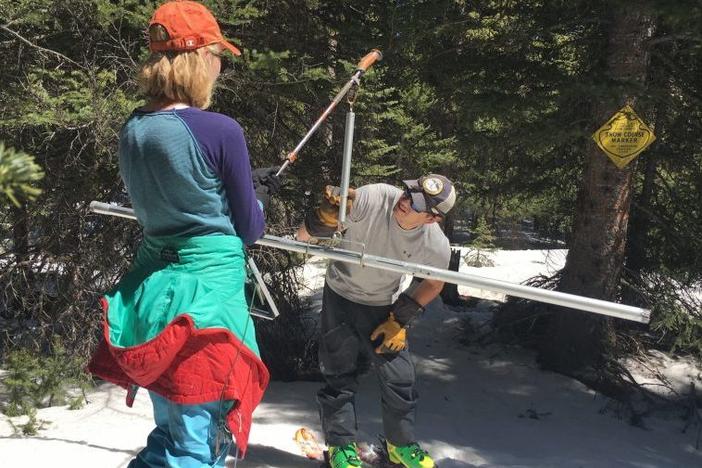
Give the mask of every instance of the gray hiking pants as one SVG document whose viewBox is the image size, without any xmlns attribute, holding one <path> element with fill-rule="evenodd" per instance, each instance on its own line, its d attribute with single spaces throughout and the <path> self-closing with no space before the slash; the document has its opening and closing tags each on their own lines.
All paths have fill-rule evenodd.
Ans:
<svg viewBox="0 0 702 468">
<path fill-rule="evenodd" d="M 390 354 L 376 354 L 370 336 L 375 328 L 387 319 L 391 306 L 369 306 L 356 303 L 343 298 L 325 284 L 321 317 L 321 337 L 319 351 L 320 368 L 327 385 L 318 391 L 317 396 L 325 439 L 328 445 L 343 445 L 356 441 L 357 423 L 355 407 L 355 394 L 358 389 L 358 378 L 363 369 L 359 369 L 359 358 L 366 357 L 376 369 L 381 391 L 382 417 L 385 437 L 395 445 L 404 445 L 416 440 L 414 434 L 414 424 L 417 395 L 415 384 L 415 369 L 407 350 Z"/>
</svg>

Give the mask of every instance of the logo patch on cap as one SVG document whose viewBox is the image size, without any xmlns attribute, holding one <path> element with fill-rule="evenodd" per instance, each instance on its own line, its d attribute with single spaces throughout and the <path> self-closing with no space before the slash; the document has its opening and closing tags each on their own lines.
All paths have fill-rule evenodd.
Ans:
<svg viewBox="0 0 702 468">
<path fill-rule="evenodd" d="M 442 181 L 437 178 L 429 177 L 422 181 L 422 188 L 424 192 L 431 196 L 435 196 L 442 192 L 444 185 Z"/>
</svg>

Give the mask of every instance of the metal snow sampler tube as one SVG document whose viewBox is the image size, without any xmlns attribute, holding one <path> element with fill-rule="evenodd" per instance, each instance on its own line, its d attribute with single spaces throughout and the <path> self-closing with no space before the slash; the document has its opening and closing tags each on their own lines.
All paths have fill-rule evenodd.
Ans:
<svg viewBox="0 0 702 468">
<path fill-rule="evenodd" d="M 287 155 L 286 160 L 276 174 L 278 176 L 291 164 L 297 160 L 299 152 L 302 148 L 345 96 L 351 92 L 355 94 L 354 87 L 359 87 L 360 79 L 367 70 L 375 63 L 382 60 L 382 54 L 378 49 L 373 49 L 360 60 L 354 73 L 351 78 L 341 89 L 335 96 L 329 105 L 315 122 L 295 148 Z"/>
<path fill-rule="evenodd" d="M 432 279 L 454 284 L 474 287 L 503 293 L 508 295 L 571 308 L 643 323 L 650 322 L 650 310 L 557 291 L 549 290 L 493 279 L 471 274 L 452 271 L 358 252 L 331 247 L 314 245 L 270 235 L 267 235 L 255 242 L 260 245 L 283 249 L 355 264 L 368 267 L 408 274 L 419 277 Z"/>
<path fill-rule="evenodd" d="M 526 299 L 590 312 L 622 319 L 645 323 L 650 322 L 650 311 L 642 308 L 556 291 L 549 290 L 493 279 L 471 274 L 451 271 L 427 266 L 334 247 L 317 245 L 306 243 L 271 235 L 266 235 L 255 243 L 256 244 L 359 265 L 442 281 L 449 283 L 480 288 Z M 134 212 L 129 208 L 92 201 L 90 206 L 92 212 L 135 219 Z"/>
</svg>

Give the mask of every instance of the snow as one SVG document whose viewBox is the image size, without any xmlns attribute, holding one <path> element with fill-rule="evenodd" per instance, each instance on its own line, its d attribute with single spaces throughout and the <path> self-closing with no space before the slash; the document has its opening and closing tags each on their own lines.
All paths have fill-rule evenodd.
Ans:
<svg viewBox="0 0 702 468">
<path fill-rule="evenodd" d="M 494 263 L 494 267 L 470 267 L 462 260 L 458 271 L 478 275 L 490 278 L 515 283 L 520 283 L 539 274 L 550 276 L 562 269 L 565 264 L 567 249 L 555 249 L 553 250 L 499 250 L 491 252 L 482 251 L 480 255 L 485 255 Z M 505 294 L 459 285 L 458 290 L 461 295 L 505 302 Z M 465 257 L 473 249 L 462 247 L 461 252 L 461 258 Z"/>
<path fill-rule="evenodd" d="M 646 430 L 631 425 L 611 411 L 612 402 L 570 378 L 539 370 L 530 351 L 498 345 L 468 347 L 459 344 L 460 324 L 466 317 L 480 321 L 486 309 L 453 309 L 434 302 L 418 325 L 411 329 L 410 338 L 417 369 L 420 398 L 417 417 L 417 437 L 442 468 L 593 467 L 702 467 L 702 449 L 695 450 L 696 428 L 681 433 L 685 422 L 676 415 L 646 418 Z M 2 466 L 22 466 L 123 467 L 144 444 L 153 424 L 149 399 L 144 390 L 139 393 L 132 409 L 124 405 L 124 390 L 105 383 L 89 395 L 90 403 L 80 410 L 70 411 L 63 407 L 40 409 L 37 416 L 48 424 L 34 437 L 15 437 L 6 417 L 0 415 L 0 450 Z M 248 457 L 237 465 L 243 468 L 317 467 L 317 463 L 301 458 L 291 436 L 303 425 L 320 433 L 315 396 L 320 382 L 272 382 L 254 417 Z M 465 271 L 510 281 L 520 281 L 539 273 L 552 273 L 563 261 L 566 251 L 494 251 L 495 267 L 475 268 L 461 267 Z M 659 353 L 645 364 L 630 362 L 635 375 L 654 383 L 656 371 L 663 373 L 679 391 L 686 392 L 692 382 L 699 388 L 702 384 L 702 374 L 692 361 L 671 359 Z M 357 401 L 361 439 L 373 442 L 381 429 L 379 393 L 375 376 L 371 373 L 363 377 Z M 318 309 L 325 261 L 310 259 L 303 272 L 309 286 L 300 293 L 311 298 L 311 309 Z M 489 292 L 470 291 L 472 296 L 500 300 Z M 235 466 L 231 456 L 226 466 Z"/>
</svg>

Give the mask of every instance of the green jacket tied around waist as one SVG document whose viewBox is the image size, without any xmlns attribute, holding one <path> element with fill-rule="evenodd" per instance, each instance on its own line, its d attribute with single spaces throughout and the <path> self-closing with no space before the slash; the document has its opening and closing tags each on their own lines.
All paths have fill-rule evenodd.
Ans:
<svg viewBox="0 0 702 468">
<path fill-rule="evenodd" d="M 251 423 L 251 414 L 260 401 L 269 379 L 268 371 L 260 359 L 253 320 L 249 314 L 244 285 L 246 280 L 245 255 L 241 238 L 230 235 L 210 235 L 187 238 L 146 237 L 139 249 L 132 267 L 115 288 L 104 296 L 102 302 L 105 315 L 104 337 L 89 366 L 90 371 L 104 379 L 125 387 L 136 385 L 147 388 L 177 403 L 196 404 L 226 399 L 237 402 L 226 418 L 240 448 L 244 453 Z"/>
</svg>

